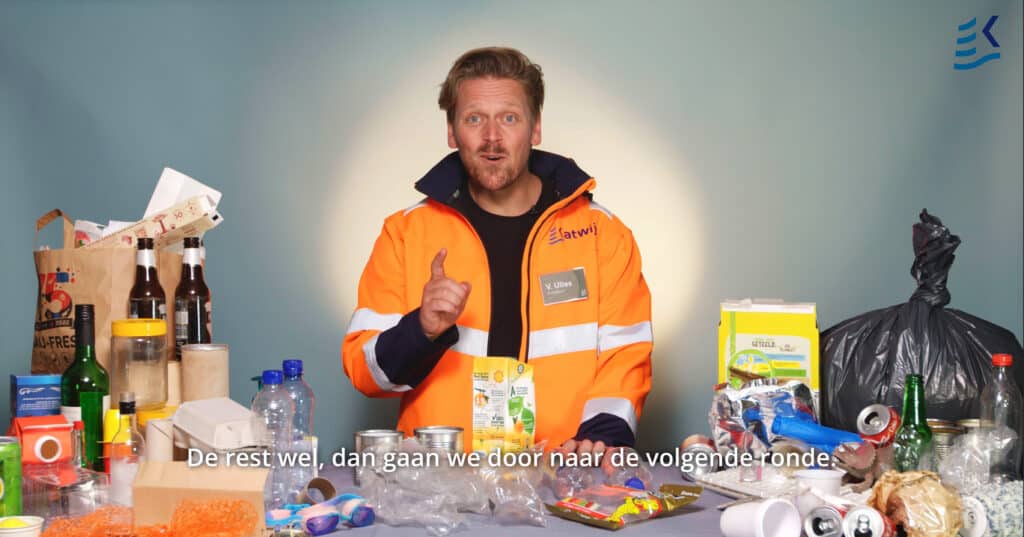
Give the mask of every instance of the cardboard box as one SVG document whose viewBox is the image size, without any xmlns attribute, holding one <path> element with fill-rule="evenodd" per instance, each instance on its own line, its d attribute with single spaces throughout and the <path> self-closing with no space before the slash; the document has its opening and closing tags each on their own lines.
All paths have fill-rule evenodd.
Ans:
<svg viewBox="0 0 1024 537">
<path fill-rule="evenodd" d="M 742 380 L 732 373 L 731 369 L 766 377 L 777 378 L 781 381 L 794 380 L 803 381 L 816 395 L 819 390 L 819 334 L 816 322 L 816 305 L 812 303 L 786 303 L 780 300 L 727 300 L 721 304 L 718 340 L 718 383 L 730 382 L 735 385 L 742 384 Z"/>
<path fill-rule="evenodd" d="M 61 391 L 60 387 L 61 375 L 20 375 L 10 374 L 10 408 L 12 417 L 44 416 L 60 415 L 60 399 Z"/>
<path fill-rule="evenodd" d="M 147 237 L 154 237 L 155 247 L 158 250 L 168 245 L 182 241 L 185 237 L 198 235 L 213 228 L 221 222 L 222 218 L 209 198 L 203 194 L 156 213 L 145 219 L 99 240 L 85 245 L 84 248 L 136 248 L 136 238 Z"/>
<path fill-rule="evenodd" d="M 203 466 L 190 468 L 185 461 L 167 462 L 146 461 L 141 464 L 133 484 L 133 503 L 136 525 L 169 524 L 175 508 L 183 500 L 237 499 L 251 503 L 258 514 L 256 529 L 251 536 L 261 536 L 265 526 L 264 502 L 263 490 L 270 469 L 219 466 L 214 468 Z"/>
<path fill-rule="evenodd" d="M 22 464 L 50 464 L 70 461 L 73 451 L 71 433 L 73 427 L 63 415 L 50 416 L 22 417 L 14 418 L 7 435 L 18 437 L 22 448 Z"/>
</svg>

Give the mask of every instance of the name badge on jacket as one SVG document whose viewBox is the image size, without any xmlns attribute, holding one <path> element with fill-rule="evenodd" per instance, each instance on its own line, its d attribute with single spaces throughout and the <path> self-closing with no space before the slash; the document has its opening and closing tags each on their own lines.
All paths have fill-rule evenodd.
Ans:
<svg viewBox="0 0 1024 537">
<path fill-rule="evenodd" d="M 568 302 L 583 300 L 588 298 L 584 268 L 579 267 L 565 271 L 541 275 L 540 279 L 543 302 L 545 306 Z"/>
</svg>

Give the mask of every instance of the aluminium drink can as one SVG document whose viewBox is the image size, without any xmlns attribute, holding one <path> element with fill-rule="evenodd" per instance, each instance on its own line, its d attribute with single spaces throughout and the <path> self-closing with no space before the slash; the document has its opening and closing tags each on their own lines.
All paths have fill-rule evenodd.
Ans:
<svg viewBox="0 0 1024 537">
<path fill-rule="evenodd" d="M 892 443 L 901 421 L 899 415 L 894 408 L 881 404 L 873 404 L 864 408 L 859 414 L 857 420 L 857 429 L 863 439 L 879 447 L 883 447 Z"/>
<path fill-rule="evenodd" d="M 843 520 L 843 537 L 896 537 L 895 526 L 891 519 L 883 515 L 876 509 L 865 506 L 850 508 Z"/>
<path fill-rule="evenodd" d="M 21 446 L 17 437 L 0 436 L 0 517 L 20 515 L 22 510 L 22 475 L 21 471 L 22 461 Z"/>
<path fill-rule="evenodd" d="M 817 507 L 810 511 L 804 519 L 803 524 L 805 534 L 809 537 L 843 537 L 843 519 L 846 511 L 835 507 L 826 505 Z"/>
</svg>

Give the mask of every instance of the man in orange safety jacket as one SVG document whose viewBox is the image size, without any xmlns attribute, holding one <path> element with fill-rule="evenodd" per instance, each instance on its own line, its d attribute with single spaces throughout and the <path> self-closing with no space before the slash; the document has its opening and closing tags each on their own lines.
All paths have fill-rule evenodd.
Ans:
<svg viewBox="0 0 1024 537">
<path fill-rule="evenodd" d="M 456 61 L 442 87 L 438 104 L 447 112 L 448 145 L 455 149 L 415 184 L 426 199 L 387 218 L 359 283 L 358 302 L 342 346 L 343 367 L 356 388 L 369 397 L 401 397 L 398 429 L 410 434 L 418 426 L 451 425 L 473 431 L 473 371 L 475 357 L 505 357 L 533 367 L 536 440 L 577 452 L 601 453 L 608 447 L 635 445 L 638 419 L 651 385 L 651 297 L 642 273 L 639 251 L 629 228 L 591 197 L 596 183 L 570 159 L 532 148 L 542 140 L 540 115 L 544 91 L 540 68 L 515 49 L 487 48 L 469 51 Z"/>
</svg>

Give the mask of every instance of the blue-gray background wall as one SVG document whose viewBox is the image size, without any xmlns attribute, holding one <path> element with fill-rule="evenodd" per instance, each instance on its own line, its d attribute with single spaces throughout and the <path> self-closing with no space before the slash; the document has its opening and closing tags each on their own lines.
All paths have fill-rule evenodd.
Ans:
<svg viewBox="0 0 1024 537">
<path fill-rule="evenodd" d="M 162 166 L 170 165 L 223 191 L 224 224 L 208 234 L 208 281 L 215 295 L 215 339 L 231 344 L 233 397 L 247 403 L 254 387 L 247 378 L 292 356 L 303 358 L 317 398 L 316 429 L 327 449 L 349 444 L 353 430 L 393 424 L 395 401 L 369 401 L 353 390 L 342 371 L 338 351 L 354 302 L 356 281 L 384 215 L 418 201 L 412 182 L 447 151 L 436 90 L 452 60 L 467 48 L 492 44 L 517 46 L 545 68 L 548 87 L 542 148 L 571 155 L 600 182 L 595 196 L 635 229 L 655 299 L 655 382 L 641 426 L 641 446 L 666 450 L 690 433 L 707 431 L 706 412 L 715 375 L 717 307 L 723 297 L 772 297 L 817 302 L 822 329 L 861 312 L 903 301 L 913 292 L 911 226 L 925 206 L 964 239 L 950 277 L 953 305 L 1022 334 L 1022 14 L 1020 1 L 944 2 L 575 2 L 30 2 L 0 2 L 0 268 L 0 372 L 28 373 L 36 286 L 31 254 L 34 218 L 57 206 L 76 218 L 99 221 L 140 218 Z M 976 16 L 981 27 L 993 15 L 1002 58 L 970 71 L 954 71 L 957 25 Z M 978 33 L 979 56 L 993 47 Z"/>
</svg>

